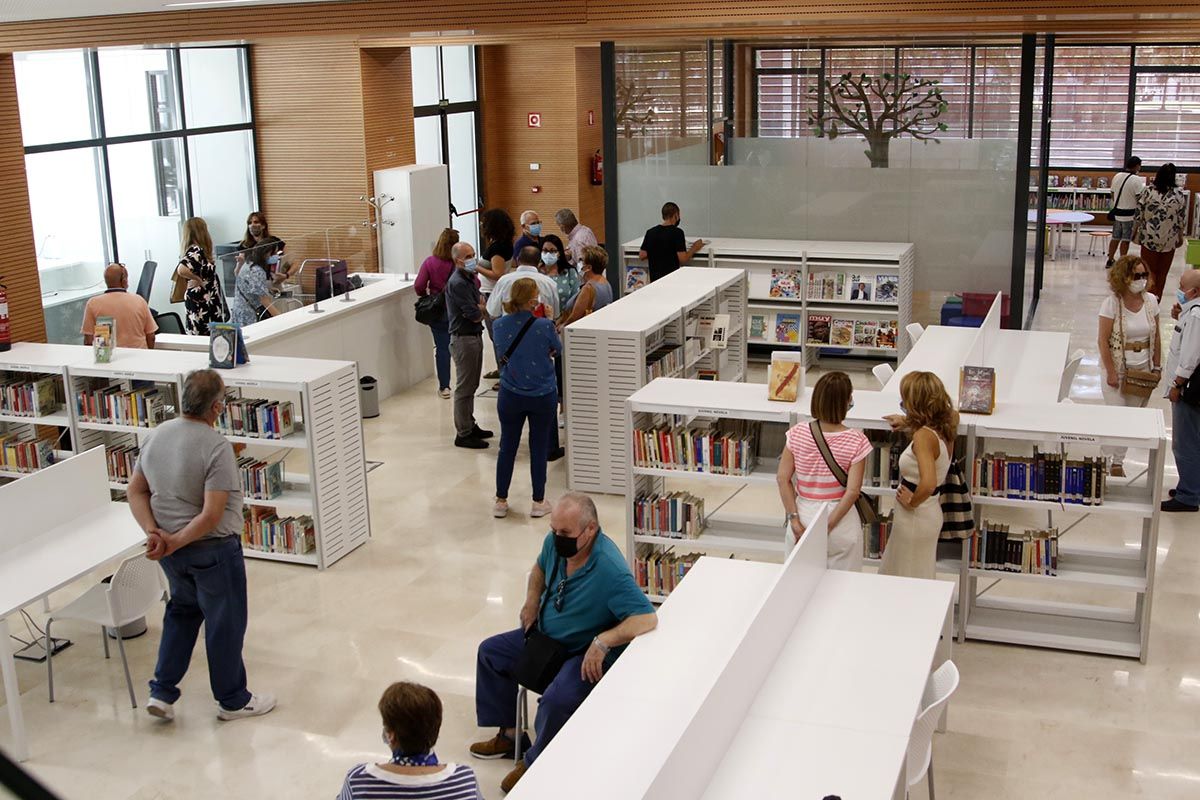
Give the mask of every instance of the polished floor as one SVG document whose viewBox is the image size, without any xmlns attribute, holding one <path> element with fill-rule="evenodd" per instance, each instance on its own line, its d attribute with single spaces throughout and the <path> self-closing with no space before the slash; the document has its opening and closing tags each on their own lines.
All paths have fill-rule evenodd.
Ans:
<svg viewBox="0 0 1200 800">
<path fill-rule="evenodd" d="M 245 655 L 252 689 L 275 692 L 280 707 L 264 718 L 225 723 L 217 721 L 199 646 L 173 724 L 159 724 L 128 706 L 119 660 L 104 661 L 96 631 L 64 622 L 55 630 L 76 643 L 56 660 L 56 704 L 47 704 L 44 667 L 22 663 L 18 675 L 34 754 L 27 767 L 68 800 L 307 797 L 334 797 L 348 766 L 384 756 L 376 704 L 383 687 L 397 679 L 419 680 L 439 691 L 446 708 L 439 754 L 446 761 L 468 760 L 466 746 L 479 735 L 473 715 L 474 653 L 480 638 L 515 625 L 526 574 L 548 525 L 528 518 L 528 462 L 519 460 L 509 519 L 490 517 L 496 450 L 477 452 L 451 448 L 451 409 L 429 382 L 385 404 L 382 417 L 366 423 L 369 458 L 383 463 L 369 475 L 373 540 L 326 572 L 261 561 L 249 563 L 251 622 Z M 948 732 L 935 738 L 935 767 L 939 798 L 1200 798 L 1200 518 L 1163 516 L 1149 662 L 983 643 L 955 645 L 964 681 L 951 706 Z M 1050 262 L 1036 327 L 1069 332 L 1088 356 L 1071 392 L 1078 402 L 1099 401 L 1095 336 L 1096 313 L 1105 290 L 1102 259 Z M 142 700 L 153 665 L 160 625 L 152 619 L 150 634 L 127 644 Z M 1110 523 L 1084 522 L 1075 534 L 1107 542 L 1135 542 L 1139 533 Z M 623 544 L 622 499 L 602 496 L 598 502 L 607 531 Z M 487 798 L 498 798 L 505 762 L 473 762 Z M 550 497 L 565 491 L 565 463 L 550 467 Z M 479 402 L 483 426 L 497 428 L 494 401 Z M 0 748 L 10 744 L 6 715 L 0 717 Z M 55 606 L 69 601 L 71 589 L 53 596 Z M 1168 297 L 1183 265 L 1177 262 Z"/>
</svg>

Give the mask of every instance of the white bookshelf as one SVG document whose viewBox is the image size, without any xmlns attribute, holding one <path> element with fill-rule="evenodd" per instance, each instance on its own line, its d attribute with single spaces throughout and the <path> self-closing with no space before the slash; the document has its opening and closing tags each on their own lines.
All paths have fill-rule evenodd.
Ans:
<svg viewBox="0 0 1200 800">
<path fill-rule="evenodd" d="M 6 376 L 4 380 L 16 380 L 24 376 L 34 379 L 51 375 L 61 383 L 66 398 L 62 407 L 53 413 L 40 416 L 30 416 L 0 412 L 0 433 L 34 431 L 36 426 L 58 428 L 58 439 L 55 447 L 56 459 L 69 457 L 79 451 L 74 429 L 74 423 L 68 390 L 69 384 L 65 364 L 89 356 L 92 349 L 81 345 L 41 344 L 17 342 L 8 351 L 0 352 L 0 374 Z M 18 479 L 30 473 L 0 467 L 0 478 Z M 67 437 L 71 443 L 70 447 L 66 446 Z"/>
<path fill-rule="evenodd" d="M 245 506 L 276 508 L 280 516 L 311 516 L 314 522 L 316 550 L 303 554 L 268 552 L 245 547 L 245 556 L 326 568 L 365 542 L 370 535 L 364 447 L 358 391 L 357 365 L 349 362 L 254 355 L 250 363 L 220 373 L 228 390 L 243 397 L 293 401 L 295 432 L 283 440 L 240 435 L 225 435 L 231 443 L 245 446 L 247 455 L 285 459 L 284 488 L 280 496 L 267 500 L 244 497 Z M 63 375 L 67 393 L 66 420 L 77 452 L 99 446 L 140 445 L 152 438 L 155 428 L 79 420 L 73 393 L 95 377 L 129 388 L 136 381 L 172 387 L 179 398 L 187 372 L 207 367 L 207 354 L 177 351 L 116 349 L 111 363 L 94 364 L 90 347 L 22 343 L 0 357 L 0 369 L 37 366 Z M 110 480 L 109 489 L 124 493 L 128 485 Z"/>
<path fill-rule="evenodd" d="M 714 238 L 694 258 L 690 265 L 743 270 L 747 276 L 747 312 L 745 332 L 748 344 L 767 348 L 804 351 L 808 362 L 821 353 L 867 356 L 879 359 L 903 359 L 909 344 L 902 331 L 910 322 L 914 285 L 915 247 L 909 243 L 896 243 Z M 828 315 L 831 319 L 851 322 L 897 322 L 896 347 L 865 346 L 854 342 L 853 333 L 848 344 L 808 342 L 809 315 Z M 842 292 L 832 299 L 809 299 L 809 277 L 824 274 L 843 275 Z M 623 245 L 622 287 L 628 286 L 628 270 L 646 266 L 638 259 L 639 239 Z M 796 275 L 798 297 L 772 296 L 773 275 Z M 876 278 L 892 275 L 899 290 L 896 297 L 885 302 L 875 301 Z M 780 342 L 777 327 L 786 320 L 797 326 L 797 342 Z M 871 300 L 855 299 L 850 277 L 858 275 L 869 288 Z"/>
<path fill-rule="evenodd" d="M 726 348 L 706 349 L 702 340 L 696 357 L 683 361 L 671 377 L 690 377 L 702 370 L 716 370 L 722 382 L 740 382 L 745 378 L 747 352 L 744 331 L 746 300 L 746 277 L 743 271 L 686 267 L 573 323 L 565 329 L 565 404 L 568 447 L 568 485 L 575 490 L 614 493 L 624 492 L 628 483 L 625 465 L 629 436 L 624 407 L 625 400 L 648 382 L 646 358 L 664 343 L 685 344 L 687 339 L 694 338 L 694 322 L 698 314 L 730 314 L 730 325 Z"/>
<path fill-rule="evenodd" d="M 954 576 L 958 583 L 958 638 L 1048 647 L 1145 659 L 1148 647 L 1163 463 L 1167 442 L 1162 415 L 1159 410 L 1089 405 L 1031 405 L 999 404 L 993 416 L 963 415 L 960 424 L 968 483 L 975 454 L 1000 450 L 1015 456 L 1036 443 L 1044 452 L 1062 446 L 1073 457 L 1099 454 L 1100 445 L 1123 445 L 1150 451 L 1150 468 L 1144 476 L 1123 482 L 1111 478 L 1102 505 L 1088 505 L 984 496 L 972 497 L 976 524 L 1003 512 L 1024 511 L 1025 527 L 1055 526 L 1060 529 L 1058 575 L 1048 576 L 974 568 L 970 561 L 970 539 L 950 548 L 961 555 L 950 559 L 943 550 L 937 565 L 938 574 Z M 774 487 L 776 463 L 767 452 L 750 475 L 738 476 L 636 466 L 630 436 L 625 446 L 629 486 L 626 496 L 627 557 L 633 568 L 639 543 L 674 549 L 677 554 L 715 552 L 778 559 L 784 552 L 781 506 L 775 498 L 754 517 L 737 517 L 709 507 L 705 526 L 695 539 L 652 536 L 634 532 L 634 508 L 637 495 L 665 492 L 665 481 L 686 482 L 687 491 L 704 497 L 706 489 L 759 485 Z M 660 378 L 634 393 L 626 403 L 626 423 L 631 431 L 662 422 L 685 422 L 699 418 L 757 420 L 791 425 L 809 421 L 809 392 L 792 404 L 768 402 L 766 386 Z M 897 396 L 856 389 L 847 425 L 863 429 L 887 430 L 884 414 L 899 413 Z M 1076 524 L 1111 533 L 1130 530 L 1123 544 L 1106 547 L 1081 543 Z M 891 488 L 868 484 L 863 492 L 882 497 L 895 496 Z M 1011 596 L 995 590 L 997 581 L 1022 589 Z M 1071 591 L 1084 593 L 1079 603 L 1057 598 Z M 1051 590 L 1048 598 L 1029 596 L 1038 587 Z"/>
</svg>

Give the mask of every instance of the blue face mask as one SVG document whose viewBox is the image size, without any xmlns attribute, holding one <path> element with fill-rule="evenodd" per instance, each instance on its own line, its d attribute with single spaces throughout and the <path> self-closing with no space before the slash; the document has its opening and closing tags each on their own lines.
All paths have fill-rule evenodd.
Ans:
<svg viewBox="0 0 1200 800">
<path fill-rule="evenodd" d="M 1189 302 L 1185 291 L 1181 289 L 1176 291 L 1176 296 L 1180 304 L 1183 305 Z"/>
<path fill-rule="evenodd" d="M 543 252 L 541 257 L 543 263 L 547 266 L 552 266 L 556 264 L 558 260 L 558 254 L 555 252 Z"/>
<path fill-rule="evenodd" d="M 267 258 L 267 264 L 273 266 L 278 265 L 280 261 L 280 257 L 277 255 L 272 255 Z"/>
<path fill-rule="evenodd" d="M 478 262 L 477 258 L 473 257 L 464 261 L 463 268 L 470 272 L 475 272 L 478 266 Z"/>
<path fill-rule="evenodd" d="M 531 235 L 536 237 L 540 237 L 542 233 L 542 226 L 540 222 L 530 223 L 528 227 Z"/>
</svg>

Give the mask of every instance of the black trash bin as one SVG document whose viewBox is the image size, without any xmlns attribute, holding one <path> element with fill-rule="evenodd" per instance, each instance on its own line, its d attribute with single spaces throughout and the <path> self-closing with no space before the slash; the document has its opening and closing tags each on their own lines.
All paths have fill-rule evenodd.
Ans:
<svg viewBox="0 0 1200 800">
<path fill-rule="evenodd" d="M 380 415 L 377 379 L 371 376 L 363 376 L 360 380 L 360 401 L 362 417 L 366 419 L 375 418 Z"/>
</svg>

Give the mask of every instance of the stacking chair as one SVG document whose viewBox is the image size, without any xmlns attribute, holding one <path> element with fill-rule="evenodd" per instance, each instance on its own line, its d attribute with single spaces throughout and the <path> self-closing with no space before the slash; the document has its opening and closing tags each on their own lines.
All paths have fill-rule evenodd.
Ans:
<svg viewBox="0 0 1200 800">
<path fill-rule="evenodd" d="M 77 599 L 48 617 L 45 628 L 49 694 L 49 702 L 54 703 L 51 626 L 54 621 L 69 619 L 89 622 L 100 626 L 106 660 L 109 656 L 108 628 L 118 629 L 116 639 L 121 656 L 127 685 L 132 706 L 136 709 L 137 705 L 122 637 L 118 634 L 121 627 L 141 618 L 157 603 L 162 600 L 168 588 L 164 574 L 158 564 L 146 558 L 144 554 L 138 554 L 123 561 L 109 583 L 102 583 L 94 586 Z"/>
<path fill-rule="evenodd" d="M 1084 350 L 1079 349 L 1071 354 L 1067 362 L 1061 379 L 1058 399 L 1061 403 L 1068 398 L 1072 384 L 1078 369 L 1085 354 Z"/>
<path fill-rule="evenodd" d="M 895 371 L 889 364 L 881 363 L 872 368 L 872 372 L 879 382 L 881 386 L 886 385 L 893 376 Z"/>
<path fill-rule="evenodd" d="M 908 791 L 928 774 L 927 784 L 929 800 L 935 800 L 932 755 L 932 737 L 947 704 L 958 687 L 960 675 L 953 661 L 947 661 L 929 676 L 922 700 L 922 709 L 914 722 L 907 751 L 907 775 Z"/>
<path fill-rule="evenodd" d="M 919 323 L 914 322 L 907 325 L 905 329 L 909 336 L 911 345 L 915 345 L 923 334 L 924 330 L 923 326 Z"/>
</svg>

